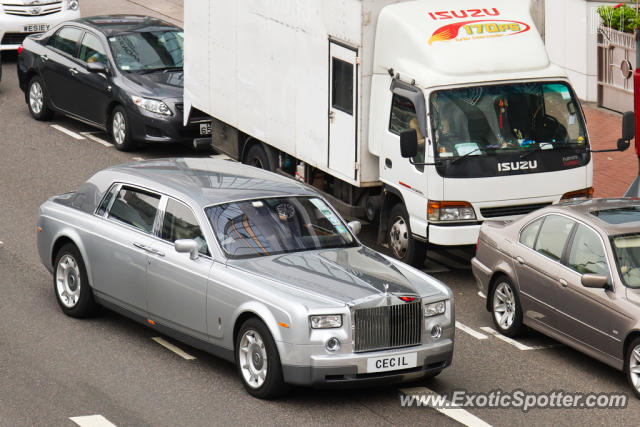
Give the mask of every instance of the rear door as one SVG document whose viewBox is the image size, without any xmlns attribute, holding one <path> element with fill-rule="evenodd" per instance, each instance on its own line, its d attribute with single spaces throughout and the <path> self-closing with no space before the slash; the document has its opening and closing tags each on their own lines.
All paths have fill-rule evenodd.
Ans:
<svg viewBox="0 0 640 427">
<path fill-rule="evenodd" d="M 358 82 L 357 50 L 343 46 L 334 42 L 330 42 L 329 77 L 329 140 L 328 167 L 350 180 L 357 180 L 358 172 L 355 167 L 357 160 L 357 154 Z"/>
<path fill-rule="evenodd" d="M 74 60 L 77 50 L 78 43 L 83 31 L 80 28 L 69 26 L 64 26 L 49 39 L 47 43 L 47 47 L 39 58 L 41 73 L 47 93 L 51 101 L 56 108 L 69 112 L 73 112 L 77 109 L 75 104 L 80 94 L 77 93 L 76 86 L 77 63 Z"/>
</svg>

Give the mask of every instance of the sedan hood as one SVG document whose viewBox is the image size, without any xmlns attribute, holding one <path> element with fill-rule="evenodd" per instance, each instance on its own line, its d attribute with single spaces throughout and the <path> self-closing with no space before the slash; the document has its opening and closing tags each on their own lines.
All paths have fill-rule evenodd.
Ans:
<svg viewBox="0 0 640 427">
<path fill-rule="evenodd" d="M 383 296 L 386 292 L 398 296 L 419 296 L 420 294 L 407 277 L 392 263 L 376 252 L 365 247 L 331 249 L 302 252 L 241 260 L 231 260 L 229 265 L 252 273 L 276 281 L 348 303 L 353 303 L 376 296 Z M 421 285 L 422 297 L 442 292 L 439 288 L 432 286 L 427 287 L 428 292 L 425 296 L 425 284 Z"/>
<path fill-rule="evenodd" d="M 126 76 L 130 81 L 139 86 L 139 93 L 144 96 L 148 96 L 161 99 L 174 98 L 183 98 L 184 72 L 155 72 L 153 73 L 145 74 L 127 73 Z"/>
</svg>

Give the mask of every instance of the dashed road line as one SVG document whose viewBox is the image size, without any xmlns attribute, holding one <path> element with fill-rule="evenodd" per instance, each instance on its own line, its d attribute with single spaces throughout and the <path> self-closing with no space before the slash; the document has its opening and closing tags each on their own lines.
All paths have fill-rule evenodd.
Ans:
<svg viewBox="0 0 640 427">
<path fill-rule="evenodd" d="M 489 327 L 481 327 L 480 329 L 488 333 L 505 342 L 514 346 L 520 350 L 524 351 L 544 349 L 556 347 L 553 345 L 533 346 L 529 346 L 521 343 L 499 333 L 493 329 Z"/>
<path fill-rule="evenodd" d="M 101 415 L 91 415 L 87 416 L 70 417 L 69 419 L 78 425 L 82 427 L 116 427 L 116 425 L 112 423 L 103 416 Z"/>
<path fill-rule="evenodd" d="M 72 137 L 77 140 L 82 140 L 86 139 L 85 137 L 77 133 L 67 129 L 62 126 L 56 124 L 54 125 L 49 125 L 53 128 Z"/>
<path fill-rule="evenodd" d="M 486 295 L 480 291 L 479 290 L 477 294 L 482 298 L 485 299 L 487 299 Z"/>
<path fill-rule="evenodd" d="M 471 328 L 457 321 L 455 323 L 456 328 L 457 328 L 466 333 L 472 336 L 477 339 L 482 340 L 488 339 L 488 336 L 479 332 L 478 332 Z"/>
<path fill-rule="evenodd" d="M 132 157 L 132 160 L 137 161 L 143 161 L 146 160 L 142 157 Z"/>
<path fill-rule="evenodd" d="M 152 337 L 151 339 L 169 350 L 175 353 L 181 357 L 187 360 L 195 360 L 195 357 L 187 353 L 178 347 L 168 342 L 160 337 Z"/>
<path fill-rule="evenodd" d="M 113 148 L 114 146 L 110 142 L 106 141 L 103 139 L 96 136 L 94 135 L 100 132 L 80 132 L 80 135 L 84 136 L 89 139 L 102 145 L 108 148 Z"/>
<path fill-rule="evenodd" d="M 434 395 L 439 398 L 440 402 L 447 402 L 441 407 L 430 406 L 434 409 L 446 416 L 468 427 L 491 427 L 491 425 L 462 408 L 455 405 L 433 391 L 426 387 L 415 387 L 409 388 L 399 389 L 399 392 L 406 395 Z M 433 400 L 429 403 L 433 404 Z"/>
</svg>

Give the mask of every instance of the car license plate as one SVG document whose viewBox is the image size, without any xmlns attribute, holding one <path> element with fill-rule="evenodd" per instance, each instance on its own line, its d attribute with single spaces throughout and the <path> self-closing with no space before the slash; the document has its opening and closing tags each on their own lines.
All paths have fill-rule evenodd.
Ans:
<svg viewBox="0 0 640 427">
<path fill-rule="evenodd" d="M 367 373 L 371 373 L 389 371 L 413 368 L 417 366 L 417 352 L 409 353 L 396 355 L 371 358 L 367 358 Z"/>
<path fill-rule="evenodd" d="M 200 126 L 200 135 L 210 135 L 212 132 L 212 123 L 210 122 L 206 123 L 201 123 Z"/>
<path fill-rule="evenodd" d="M 28 25 L 24 25 L 23 28 L 23 32 L 27 33 L 31 33 L 44 32 L 48 30 L 50 26 L 48 25 L 50 24 L 30 24 Z"/>
</svg>

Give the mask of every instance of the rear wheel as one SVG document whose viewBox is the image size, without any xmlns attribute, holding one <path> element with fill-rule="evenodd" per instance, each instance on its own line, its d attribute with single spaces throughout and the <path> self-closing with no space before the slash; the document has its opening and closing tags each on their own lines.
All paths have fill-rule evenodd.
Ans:
<svg viewBox="0 0 640 427">
<path fill-rule="evenodd" d="M 125 110 L 122 106 L 117 106 L 113 111 L 111 116 L 110 125 L 111 134 L 116 148 L 121 151 L 128 151 L 135 148 L 135 144 L 132 140 L 128 117 Z"/>
<path fill-rule="evenodd" d="M 92 291 L 89 285 L 86 270 L 81 254 L 75 245 L 68 243 L 63 246 L 58 252 L 55 259 L 53 281 L 55 294 L 59 305 L 63 312 L 69 316 L 78 318 L 87 317 L 95 312 L 96 306 L 93 297 Z"/>
<path fill-rule="evenodd" d="M 410 226 L 409 217 L 406 209 L 402 203 L 398 203 L 392 209 L 390 213 L 390 219 L 388 227 L 388 241 L 393 253 L 394 257 L 408 264 L 418 267 L 423 267 L 426 255 L 426 245 L 422 242 L 420 242 L 413 238 Z"/>
<path fill-rule="evenodd" d="M 625 371 L 628 380 L 636 397 L 640 399 L 640 337 L 635 337 L 628 347 L 625 362 Z"/>
<path fill-rule="evenodd" d="M 510 279 L 505 276 L 500 276 L 497 280 L 491 296 L 491 304 L 493 321 L 499 332 L 506 336 L 515 337 L 522 334 L 524 330 L 522 309 L 517 291 Z"/>
<path fill-rule="evenodd" d="M 249 148 L 245 157 L 245 163 L 252 166 L 270 171 L 274 170 L 273 169 L 270 160 L 264 148 L 260 143 L 255 143 Z"/>
<path fill-rule="evenodd" d="M 34 76 L 30 81 L 28 87 L 28 106 L 30 113 L 35 120 L 42 121 L 50 120 L 54 112 L 48 107 L 48 98 L 42 80 L 39 76 Z"/>
</svg>

